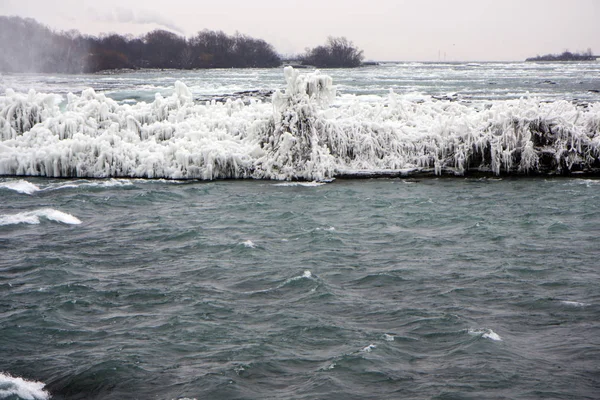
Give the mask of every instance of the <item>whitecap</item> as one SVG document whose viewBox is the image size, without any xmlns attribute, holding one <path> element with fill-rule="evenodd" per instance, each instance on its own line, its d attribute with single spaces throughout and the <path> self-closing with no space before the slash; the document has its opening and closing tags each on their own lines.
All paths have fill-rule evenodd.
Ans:
<svg viewBox="0 0 600 400">
<path fill-rule="evenodd" d="M 293 282 L 303 279 L 313 279 L 313 276 L 310 270 L 305 270 L 302 275 L 293 277 L 288 279 L 281 284 L 275 287 L 276 288 L 271 288 L 255 291 L 250 292 L 246 292 L 244 293 L 248 294 L 267 293 L 280 289 Z M 310 291 L 314 291 L 314 288 L 313 290 Z"/>
<path fill-rule="evenodd" d="M 110 178 L 112 179 L 97 181 L 90 181 L 84 180 L 71 182 L 67 183 L 63 183 L 51 185 L 46 189 L 50 190 L 57 190 L 77 188 L 82 187 L 103 188 L 107 188 L 129 186 L 134 184 L 128 179 L 120 179 Z"/>
<path fill-rule="evenodd" d="M 482 329 L 469 329 L 468 332 L 469 334 L 482 337 L 482 338 L 489 339 L 495 341 L 502 341 L 502 338 L 496 333 L 493 330 L 484 328 Z"/>
<path fill-rule="evenodd" d="M 594 179 L 578 179 L 574 181 L 577 184 L 584 185 L 588 187 L 597 186 L 595 185 L 600 185 L 600 180 Z"/>
<path fill-rule="evenodd" d="M 0 188 L 7 189 L 15 191 L 19 193 L 26 194 L 30 195 L 36 192 L 41 190 L 39 187 L 25 180 L 18 180 L 5 182 L 0 183 Z"/>
<path fill-rule="evenodd" d="M 312 279 L 313 276 L 310 270 L 305 270 L 301 276 L 296 276 L 286 280 L 286 281 L 281 285 L 277 287 L 280 288 L 292 282 L 303 279 Z"/>
<path fill-rule="evenodd" d="M 69 225 L 77 225 L 83 223 L 79 219 L 70 214 L 57 210 L 49 208 L 42 209 L 10 215 L 0 215 L 0 226 L 22 224 L 22 223 L 29 224 L 40 224 L 41 222 L 40 218 L 45 218 L 45 219 Z"/>
<path fill-rule="evenodd" d="M 245 369 L 243 365 L 239 365 L 235 367 L 234 370 L 238 376 L 239 375 L 244 371 L 245 371 Z"/>
<path fill-rule="evenodd" d="M 589 306 L 589 304 L 580 302 L 572 301 L 560 301 L 560 303 L 568 306 L 577 307 L 582 307 Z"/>
<path fill-rule="evenodd" d="M 0 226 L 11 225 L 22 224 L 20 223 L 29 224 L 39 224 L 40 220 L 37 216 L 30 213 L 20 213 L 13 215 L 0 215 Z"/>
<path fill-rule="evenodd" d="M 104 181 L 95 183 L 96 186 L 104 187 L 108 188 L 111 187 L 115 187 L 130 186 L 134 184 L 130 181 L 132 180 L 124 179 L 111 179 Z"/>
<path fill-rule="evenodd" d="M 396 338 L 392 335 L 388 334 L 384 334 L 384 340 L 389 341 L 394 341 L 395 339 Z"/>
<path fill-rule="evenodd" d="M 318 181 L 313 181 L 311 182 L 286 182 L 274 184 L 274 186 L 285 187 L 299 187 L 297 186 L 306 187 L 315 187 L 322 186 L 326 184 L 326 182 Z"/>
<path fill-rule="evenodd" d="M 256 248 L 256 246 L 251 240 L 247 240 L 241 243 L 244 247 L 251 248 Z"/>
<path fill-rule="evenodd" d="M 45 384 L 41 382 L 29 381 L 19 377 L 13 377 L 7 374 L 0 372 L 0 399 L 9 398 L 14 398 L 28 400 L 45 400 L 50 398 L 50 394 L 42 388 L 44 388 Z"/>
<path fill-rule="evenodd" d="M 377 346 L 375 344 L 371 344 L 361 349 L 361 352 L 365 352 L 369 353 L 373 351 Z"/>
<path fill-rule="evenodd" d="M 331 232 L 336 230 L 336 228 L 332 226 L 325 228 L 316 228 L 317 231 L 321 231 L 321 230 L 325 231 L 329 231 Z"/>
</svg>

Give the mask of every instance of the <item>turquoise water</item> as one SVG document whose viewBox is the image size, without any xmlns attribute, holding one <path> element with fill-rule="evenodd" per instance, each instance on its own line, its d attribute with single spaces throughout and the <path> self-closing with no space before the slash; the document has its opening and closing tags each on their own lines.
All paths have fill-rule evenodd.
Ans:
<svg viewBox="0 0 600 400">
<path fill-rule="evenodd" d="M 600 227 L 600 181 L 570 178 L 374 180 L 337 180 L 328 184 L 257 181 L 180 182 L 143 180 L 54 180 L 34 178 L 0 178 L 0 372 L 42 383 L 52 399 L 263 399 L 268 398 L 331 399 L 387 398 L 488 399 L 594 399 L 600 390 L 600 305 L 598 252 Z M 0 374 L 0 399 L 14 380 Z M 4 398 L 25 398 L 5 393 Z"/>
</svg>

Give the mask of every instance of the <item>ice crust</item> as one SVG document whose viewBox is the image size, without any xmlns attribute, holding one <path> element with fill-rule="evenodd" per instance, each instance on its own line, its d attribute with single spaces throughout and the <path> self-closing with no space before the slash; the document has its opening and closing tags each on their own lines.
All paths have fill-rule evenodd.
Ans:
<svg viewBox="0 0 600 400">
<path fill-rule="evenodd" d="M 322 181 L 341 175 L 360 175 L 370 171 L 426 171 L 462 175 L 471 170 L 480 170 L 499 175 L 506 173 L 564 173 L 600 169 L 600 104 L 593 103 L 584 108 L 568 101 L 542 102 L 537 97 L 467 104 L 422 96 L 417 99 L 392 93 L 378 101 L 362 101 L 358 95 L 354 100 L 336 101 L 336 92 L 331 78 L 318 72 L 303 74 L 287 66 L 284 70 L 286 89 L 273 94 L 271 104 L 260 101 L 195 102 L 191 93 L 184 83 L 176 81 L 173 95 L 166 98 L 157 93 L 152 103 L 121 104 L 91 89 L 84 90 L 80 95 L 68 94 L 66 108 L 60 109 L 61 96 L 34 92 L 18 93 L 9 89 L 0 99 L 0 175 L 97 178 L 122 177 L 184 179 L 252 178 L 261 179 Z"/>
</svg>

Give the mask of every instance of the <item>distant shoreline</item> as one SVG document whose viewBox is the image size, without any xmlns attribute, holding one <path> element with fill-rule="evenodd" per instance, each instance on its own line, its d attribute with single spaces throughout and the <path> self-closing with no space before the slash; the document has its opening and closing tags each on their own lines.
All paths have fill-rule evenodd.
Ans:
<svg viewBox="0 0 600 400">
<path fill-rule="evenodd" d="M 525 60 L 527 62 L 578 62 L 582 61 L 587 62 L 592 62 L 596 61 L 600 59 L 600 55 L 593 55 L 591 49 L 588 49 L 588 51 L 583 53 L 573 53 L 566 51 L 561 54 L 548 54 L 541 56 L 532 57 Z"/>
</svg>

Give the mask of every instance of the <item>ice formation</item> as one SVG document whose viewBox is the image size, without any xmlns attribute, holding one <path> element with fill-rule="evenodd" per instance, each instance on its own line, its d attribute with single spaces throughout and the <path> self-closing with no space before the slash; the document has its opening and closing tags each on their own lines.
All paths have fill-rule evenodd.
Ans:
<svg viewBox="0 0 600 400">
<path fill-rule="evenodd" d="M 467 104 L 429 98 L 412 99 L 392 93 L 378 101 L 335 102 L 335 89 L 331 78 L 318 72 L 303 74 L 287 66 L 284 70 L 287 87 L 273 94 L 271 104 L 260 101 L 195 102 L 189 89 L 181 82 L 176 82 L 173 95 L 165 98 L 158 93 L 152 103 L 121 104 L 91 89 L 84 90 L 80 95 L 68 94 L 65 110 L 60 108 L 61 96 L 31 91 L 25 94 L 8 90 L 0 99 L 0 175 L 97 178 L 118 177 L 193 179 L 245 178 L 321 181 L 338 176 L 357 176 L 372 172 L 417 171 L 462 175 L 470 171 L 482 171 L 497 174 L 596 172 L 600 170 L 600 104 L 594 103 L 585 108 L 567 101 L 543 102 L 535 98 Z"/>
</svg>

